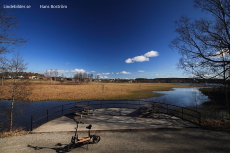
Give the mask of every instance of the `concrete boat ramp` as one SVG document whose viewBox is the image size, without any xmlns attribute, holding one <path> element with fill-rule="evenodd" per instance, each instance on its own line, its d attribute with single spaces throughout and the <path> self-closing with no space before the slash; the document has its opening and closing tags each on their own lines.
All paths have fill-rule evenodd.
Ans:
<svg viewBox="0 0 230 153">
<path fill-rule="evenodd" d="M 145 129 L 171 128 L 179 128 L 200 127 L 192 123 L 181 119 L 176 117 L 165 114 L 157 113 L 145 115 L 140 115 L 137 109 L 119 108 L 108 108 L 106 109 L 95 109 L 94 115 L 85 116 L 81 117 L 73 114 L 69 114 L 53 120 L 46 123 L 33 130 L 32 133 L 36 133 L 57 132 L 62 132 L 75 131 L 76 121 L 80 121 L 85 124 L 79 124 L 78 131 L 87 131 L 86 126 L 92 123 L 92 130 L 100 131 L 121 130 Z"/>
</svg>

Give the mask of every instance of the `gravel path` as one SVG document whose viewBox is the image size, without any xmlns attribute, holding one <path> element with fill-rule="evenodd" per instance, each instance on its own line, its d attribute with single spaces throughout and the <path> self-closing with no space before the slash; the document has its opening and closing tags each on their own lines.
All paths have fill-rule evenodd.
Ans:
<svg viewBox="0 0 230 153">
<path fill-rule="evenodd" d="M 101 141 L 97 144 L 88 144 L 88 151 L 86 145 L 82 147 L 73 149 L 71 152 L 76 152 L 80 153 L 85 152 L 89 153 L 93 152 L 104 153 L 127 153 L 131 152 L 146 153 L 152 152 L 150 153 L 159 152 L 163 153 L 174 152 L 176 153 L 181 152 L 223 152 L 230 153 L 230 132 L 222 131 L 217 131 L 205 130 L 198 128 L 189 128 L 185 129 L 159 129 L 148 131 L 141 131 L 119 132 L 101 132 L 96 134 L 101 136 Z M 57 153 L 65 152 L 65 146 L 69 143 L 70 139 L 73 134 L 72 132 L 65 132 L 61 133 L 54 133 L 32 134 L 3 138 L 0 139 L 0 152 L 3 153 L 52 153 L 59 152 Z M 87 133 L 80 133 L 79 136 L 85 136 Z"/>
</svg>

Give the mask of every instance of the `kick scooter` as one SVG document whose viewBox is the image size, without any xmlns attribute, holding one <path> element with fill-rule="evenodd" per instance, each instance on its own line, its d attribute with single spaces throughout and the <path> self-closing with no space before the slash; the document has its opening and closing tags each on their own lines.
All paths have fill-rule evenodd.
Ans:
<svg viewBox="0 0 230 153">
<path fill-rule="evenodd" d="M 90 134 L 90 130 L 92 127 L 91 123 L 90 125 L 86 127 L 88 130 L 88 136 L 83 137 L 79 138 L 78 137 L 77 131 L 78 127 L 78 124 L 85 124 L 82 122 L 75 122 L 77 123 L 77 127 L 75 127 L 76 130 L 74 136 L 72 136 L 71 141 L 67 147 L 67 151 L 70 151 L 75 148 L 75 145 L 82 145 L 87 144 L 87 150 L 88 148 L 88 143 L 98 143 L 100 140 L 100 136 L 96 135 L 92 135 Z"/>
</svg>

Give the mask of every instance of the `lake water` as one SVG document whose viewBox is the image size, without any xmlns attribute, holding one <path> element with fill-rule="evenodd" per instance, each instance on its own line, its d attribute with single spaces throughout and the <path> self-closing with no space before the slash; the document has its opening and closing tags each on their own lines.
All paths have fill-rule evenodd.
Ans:
<svg viewBox="0 0 230 153">
<path fill-rule="evenodd" d="M 49 118 L 49 120 L 57 117 L 62 115 L 62 112 L 56 113 L 54 112 L 59 111 L 62 109 L 62 108 L 57 106 L 64 105 L 63 109 L 66 109 L 66 111 L 73 106 L 76 101 L 44 101 L 40 102 L 17 102 L 15 105 L 15 110 L 20 110 L 14 113 L 16 113 L 14 120 L 14 122 L 20 126 L 26 127 L 26 131 L 30 129 L 30 124 L 31 115 L 37 112 L 44 110 L 42 113 L 37 116 L 35 114 L 34 119 L 47 115 L 45 114 L 47 113 L 46 109 L 47 109 L 55 107 L 58 107 L 49 112 L 49 114 L 55 113 L 55 115 L 51 118 Z M 146 99 L 140 99 L 143 100 L 147 100 L 145 101 L 153 100 L 159 102 L 166 102 L 168 103 L 177 105 L 182 107 L 199 105 L 203 102 L 208 100 L 208 97 L 203 95 L 199 90 L 196 90 L 199 88 L 174 88 L 174 90 L 170 91 L 158 91 L 157 93 L 165 94 L 163 96 L 150 98 Z M 90 103 L 95 105 L 93 105 L 94 108 L 98 108 L 103 107 L 101 108 L 116 107 L 125 107 L 127 106 L 122 103 L 129 103 L 131 102 L 137 105 L 132 105 L 133 109 L 134 108 L 140 107 L 139 106 L 140 101 L 133 102 L 133 101 L 128 102 L 124 101 L 115 101 L 117 102 L 111 101 L 106 101 L 104 102 L 108 103 L 103 105 L 103 102 L 98 101 L 94 101 Z M 1 101 L 0 104 L 0 123 L 4 121 L 6 121 L 6 115 L 7 111 L 5 111 L 7 106 L 9 109 L 10 102 L 8 101 Z M 82 103 L 86 105 L 90 104 L 87 102 Z M 69 113 L 67 112 L 63 111 L 65 112 L 63 113 Z M 70 105 L 66 105 L 67 104 L 71 104 Z"/>
<path fill-rule="evenodd" d="M 153 91 L 156 93 L 160 93 L 165 95 L 159 97 L 155 97 L 149 98 L 146 100 L 153 100 L 159 102 L 163 102 L 172 104 L 177 105 L 183 107 L 200 105 L 202 103 L 209 100 L 207 96 L 203 95 L 198 89 L 198 87 L 190 87 L 188 88 L 172 88 L 175 90 L 167 91 Z"/>
</svg>

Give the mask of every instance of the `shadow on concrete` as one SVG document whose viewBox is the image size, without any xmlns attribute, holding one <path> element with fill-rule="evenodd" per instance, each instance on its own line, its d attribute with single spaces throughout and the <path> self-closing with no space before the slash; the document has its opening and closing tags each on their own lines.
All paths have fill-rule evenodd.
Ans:
<svg viewBox="0 0 230 153">
<path fill-rule="evenodd" d="M 119 109 L 101 109 L 95 110 L 95 116 L 91 116 L 81 119 L 77 117 L 76 115 L 75 120 L 81 121 L 87 124 L 92 124 L 94 130 L 102 130 L 127 129 L 134 129 L 155 128 L 164 128 L 185 127 L 197 127 L 197 126 L 191 123 L 176 117 L 165 114 L 155 113 L 150 113 L 142 115 L 139 110 L 135 109 L 123 109 L 117 108 Z M 80 130 L 84 130 L 81 127 Z"/>
<path fill-rule="evenodd" d="M 68 144 L 57 143 L 55 146 L 56 147 L 44 147 L 36 146 L 28 145 L 26 146 L 35 150 L 49 149 L 52 150 L 56 151 L 58 153 L 64 153 L 69 151 L 67 150 Z M 84 145 L 80 144 L 75 144 L 73 149 L 81 148 L 85 150 L 88 150 L 89 148 L 90 147 L 86 145 L 89 145 L 93 143 L 89 143 L 87 144 L 82 144 Z"/>
<path fill-rule="evenodd" d="M 65 116 L 59 118 L 46 123 L 38 128 L 33 130 L 32 133 L 43 132 L 54 132 L 75 131 L 76 121 L 80 121 L 86 124 L 84 125 L 80 125 L 78 131 L 87 131 L 86 127 L 88 123 L 93 125 L 92 130 L 98 130 L 96 131 L 104 130 L 102 131 L 109 130 L 139 129 L 156 128 L 165 128 L 198 127 L 198 126 L 194 124 L 179 118 L 172 116 L 166 114 L 156 113 L 141 114 L 139 110 L 135 109 L 119 108 L 111 108 L 107 109 L 96 109 L 93 116 L 89 115 L 82 118 L 73 114 L 69 114 Z"/>
<path fill-rule="evenodd" d="M 34 149 L 35 150 L 50 149 L 56 151 L 58 153 L 63 153 L 67 152 L 67 144 L 63 144 L 59 143 L 54 146 L 57 146 L 52 148 L 46 147 L 42 147 L 36 146 L 28 145 L 28 147 Z M 64 147 L 61 146 L 65 145 L 64 146 Z"/>
</svg>

